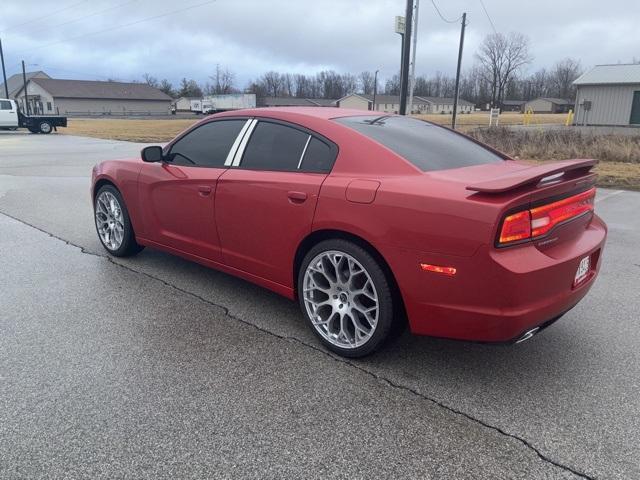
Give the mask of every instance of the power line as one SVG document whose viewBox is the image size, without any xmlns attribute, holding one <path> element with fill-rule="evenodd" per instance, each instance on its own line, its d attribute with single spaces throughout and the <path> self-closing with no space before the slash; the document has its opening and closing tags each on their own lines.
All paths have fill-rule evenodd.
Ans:
<svg viewBox="0 0 640 480">
<path fill-rule="evenodd" d="M 78 39 L 93 35 L 95 35 L 131 26 L 181 12 L 202 6 L 213 3 L 218 0 L 210 0 L 205 2 L 204 2 L 168 12 L 154 16 L 145 18 L 132 22 L 103 29 L 98 31 L 90 32 L 63 40 L 53 42 L 29 49 L 14 53 L 18 54 L 40 49 Z"/>
<path fill-rule="evenodd" d="M 140 0 L 129 0 L 129 1 L 92 13 L 58 24 L 52 25 L 46 28 L 38 30 L 32 31 L 27 31 L 26 34 L 31 35 L 37 34 L 46 31 L 56 28 L 68 25 L 94 16 L 99 15 L 104 13 L 130 4 Z"/>
<path fill-rule="evenodd" d="M 483 10 L 488 19 L 495 34 L 497 34 L 498 33 L 492 20 L 483 2 L 483 0 L 479 0 Z"/>
<path fill-rule="evenodd" d="M 64 8 L 49 13 L 40 17 L 34 18 L 22 23 L 17 25 L 11 26 L 2 31 L 1 33 L 4 33 L 9 30 L 16 28 L 41 20 L 70 9 L 87 2 L 87 0 L 83 0 Z"/>
<path fill-rule="evenodd" d="M 58 72 L 69 73 L 100 79 L 107 81 L 111 79 L 119 81 L 129 82 L 131 83 L 135 82 L 135 79 L 124 79 L 120 77 L 108 76 L 100 75 L 92 73 L 82 72 L 73 70 L 63 69 L 46 65 L 40 65 L 43 70 Z"/>
<path fill-rule="evenodd" d="M 462 19 L 462 15 L 454 20 L 449 20 L 443 16 L 434 0 L 430 0 L 432 4 L 439 16 L 444 22 L 449 23 L 456 23 L 460 20 Z"/>
</svg>

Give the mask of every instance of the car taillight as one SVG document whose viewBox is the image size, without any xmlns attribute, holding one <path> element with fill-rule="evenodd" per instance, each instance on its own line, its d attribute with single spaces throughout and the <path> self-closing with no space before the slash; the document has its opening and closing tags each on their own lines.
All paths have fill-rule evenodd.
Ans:
<svg viewBox="0 0 640 480">
<path fill-rule="evenodd" d="M 584 192 L 552 203 L 527 210 L 508 215 L 503 221 L 499 239 L 499 245 L 503 245 L 544 236 L 557 225 L 594 210 L 595 187 Z"/>
<path fill-rule="evenodd" d="M 531 216 L 529 210 L 520 212 L 508 216 L 504 219 L 499 241 L 502 244 L 527 239 L 531 237 Z"/>
</svg>

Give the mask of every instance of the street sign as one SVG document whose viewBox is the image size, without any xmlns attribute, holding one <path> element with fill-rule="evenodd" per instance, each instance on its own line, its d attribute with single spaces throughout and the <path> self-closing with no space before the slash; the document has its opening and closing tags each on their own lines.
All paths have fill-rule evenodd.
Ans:
<svg viewBox="0 0 640 480">
<path fill-rule="evenodd" d="M 396 16 L 395 19 L 395 32 L 399 34 L 404 35 L 405 33 L 405 24 L 406 24 L 404 16 Z"/>
<path fill-rule="evenodd" d="M 499 121 L 499 119 L 500 109 L 496 108 L 492 108 L 490 111 L 489 124 L 489 126 L 497 126 Z"/>
</svg>

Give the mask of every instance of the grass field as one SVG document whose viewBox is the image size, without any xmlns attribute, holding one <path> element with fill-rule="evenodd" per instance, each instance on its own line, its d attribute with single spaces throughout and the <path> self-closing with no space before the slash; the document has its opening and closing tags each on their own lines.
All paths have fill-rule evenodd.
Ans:
<svg viewBox="0 0 640 480">
<path fill-rule="evenodd" d="M 489 130 L 475 128 L 488 124 L 488 114 L 483 112 L 459 116 L 459 124 L 463 130 L 482 141 L 512 156 L 537 161 L 573 158 L 595 158 L 601 161 L 596 170 L 599 174 L 598 185 L 605 187 L 640 190 L 640 137 L 634 137 L 618 135 L 599 135 L 581 134 L 570 129 L 550 130 L 537 129 L 527 130 L 518 130 L 498 128 Z M 143 120 L 131 119 L 70 119 L 68 127 L 58 131 L 64 134 L 149 143 L 163 143 L 169 141 L 177 134 L 197 121 L 192 119 Z M 565 114 L 542 115 L 535 114 L 532 123 L 538 124 L 563 124 L 566 118 Z M 516 113 L 506 113 L 500 116 L 500 125 L 512 125 L 523 124 L 523 115 Z M 450 115 L 435 115 L 420 115 L 419 118 L 446 125 L 451 121 Z"/>
<path fill-rule="evenodd" d="M 461 114 L 457 116 L 457 125 L 463 128 L 464 131 L 469 129 L 465 127 L 489 126 L 489 112 L 474 112 L 470 114 Z M 568 114 L 534 114 L 530 120 L 530 125 L 555 124 L 564 124 Z M 505 112 L 499 116 L 499 125 L 523 125 L 524 119 L 524 115 L 517 112 Z M 448 114 L 430 114 L 426 115 L 415 115 L 415 117 L 435 123 L 449 126 L 451 125 L 452 115 Z"/>
<path fill-rule="evenodd" d="M 65 134 L 117 140 L 148 143 L 159 142 L 166 142 L 170 140 L 183 130 L 199 120 L 192 119 L 169 119 L 165 120 L 141 119 L 68 119 L 68 128 L 63 128 L 58 131 Z"/>
</svg>

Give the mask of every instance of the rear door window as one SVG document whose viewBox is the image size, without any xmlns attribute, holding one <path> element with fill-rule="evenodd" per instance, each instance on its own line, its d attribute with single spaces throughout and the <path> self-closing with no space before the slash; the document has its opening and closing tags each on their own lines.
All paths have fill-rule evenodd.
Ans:
<svg viewBox="0 0 640 480">
<path fill-rule="evenodd" d="M 12 105 L 10 101 L 2 100 L 0 100 L 0 110 L 10 110 L 12 109 Z"/>
<path fill-rule="evenodd" d="M 375 117 L 371 116 L 354 116 L 334 119 L 339 123 L 348 127 L 380 143 L 404 158 L 423 171 L 431 171 L 464 167 L 504 161 L 504 157 L 463 136 L 445 128 L 410 117 L 392 116 Z"/>
<path fill-rule="evenodd" d="M 276 123 L 259 121 L 254 129 L 244 151 L 240 167 L 245 169 L 283 171 L 297 171 L 305 147 L 311 135 L 300 130 Z"/>
</svg>

